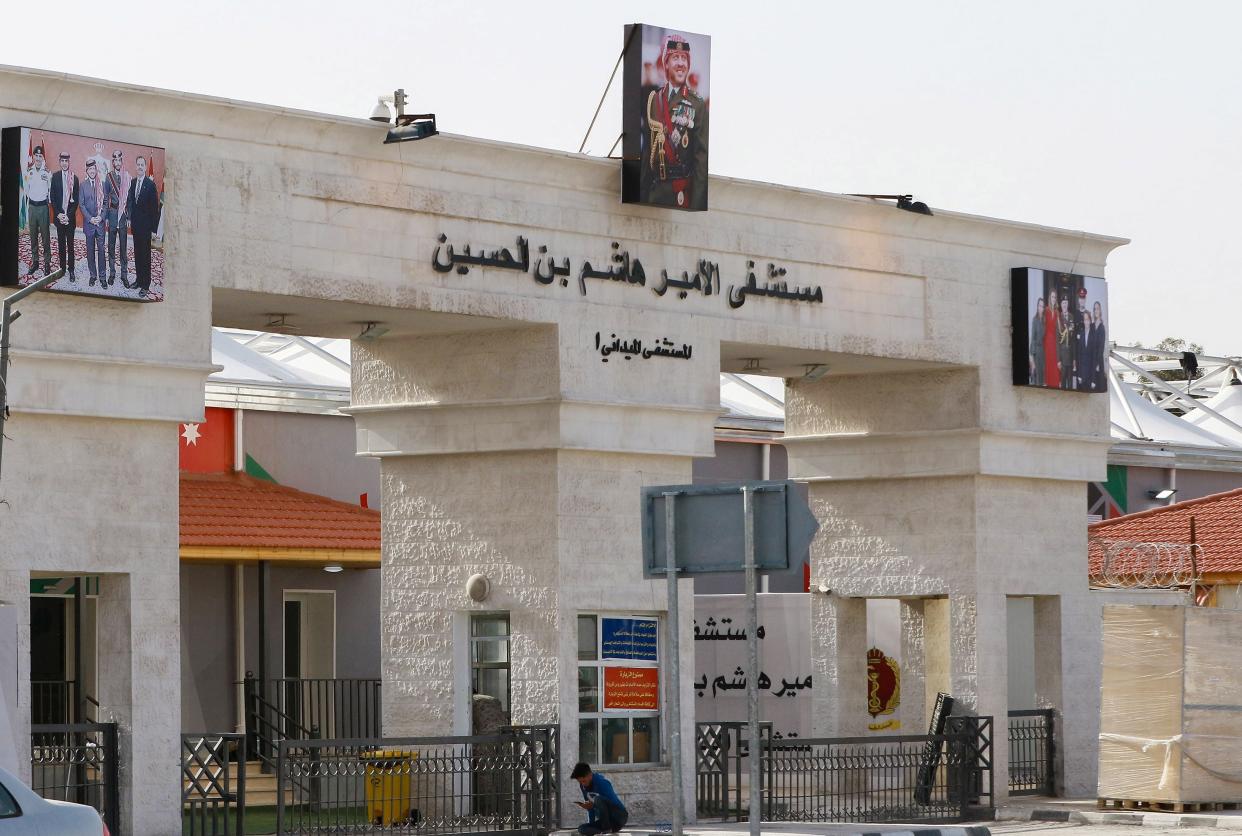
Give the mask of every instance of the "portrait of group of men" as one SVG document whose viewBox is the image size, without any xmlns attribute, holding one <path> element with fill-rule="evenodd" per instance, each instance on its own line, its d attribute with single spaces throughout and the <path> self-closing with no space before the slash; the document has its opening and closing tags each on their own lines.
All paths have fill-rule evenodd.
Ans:
<svg viewBox="0 0 1242 836">
<path fill-rule="evenodd" d="M 641 24 L 626 26 L 623 191 L 623 201 L 694 211 L 706 211 L 708 196 L 708 166 L 710 37 Z"/>
<path fill-rule="evenodd" d="M 1107 288 L 1103 279 L 1058 272 L 1024 268 L 1016 273 L 1020 276 L 1014 287 L 1015 324 L 1015 382 L 1038 387 L 1086 392 L 1104 392 L 1108 391 Z M 1019 352 L 1026 354 L 1021 360 Z"/>
<path fill-rule="evenodd" d="M 61 269 L 66 273 L 50 289 L 108 297 L 160 302 L 163 297 L 163 150 L 150 147 L 17 127 L 4 131 L 5 155 L 4 186 L 5 210 L 16 222 L 16 233 L 6 224 L 5 233 L 16 241 L 5 241 L 4 283 L 25 284 Z"/>
</svg>

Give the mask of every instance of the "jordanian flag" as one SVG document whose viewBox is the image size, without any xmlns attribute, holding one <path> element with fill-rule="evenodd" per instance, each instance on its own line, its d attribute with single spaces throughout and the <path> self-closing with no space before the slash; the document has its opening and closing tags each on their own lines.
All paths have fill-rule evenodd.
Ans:
<svg viewBox="0 0 1242 836">
<path fill-rule="evenodd" d="M 24 129 L 26 151 L 20 163 L 21 189 L 22 199 L 18 201 L 18 229 L 27 229 L 27 202 L 25 198 L 27 191 L 26 175 L 29 165 L 27 161 L 33 159 L 33 151 L 32 132 Z"/>
</svg>

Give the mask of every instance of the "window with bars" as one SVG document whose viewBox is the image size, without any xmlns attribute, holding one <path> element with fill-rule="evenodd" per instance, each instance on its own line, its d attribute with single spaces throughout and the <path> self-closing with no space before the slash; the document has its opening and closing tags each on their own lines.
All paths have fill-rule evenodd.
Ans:
<svg viewBox="0 0 1242 836">
<path fill-rule="evenodd" d="M 510 711 L 510 619 L 507 613 L 474 613 L 470 618 L 471 680 L 473 692 L 497 698 L 507 715 Z"/>
<path fill-rule="evenodd" d="M 605 659 L 602 620 L 612 617 L 595 614 L 580 614 L 578 618 L 578 669 L 579 759 L 592 764 L 656 763 L 661 760 L 660 716 L 662 697 L 659 693 L 659 665 L 653 654 L 653 659 Z M 618 709 L 605 706 L 606 679 L 626 675 L 647 681 L 654 691 L 655 710 Z M 658 639 L 659 625 L 654 619 L 644 617 L 643 622 L 653 625 L 654 638 Z"/>
</svg>

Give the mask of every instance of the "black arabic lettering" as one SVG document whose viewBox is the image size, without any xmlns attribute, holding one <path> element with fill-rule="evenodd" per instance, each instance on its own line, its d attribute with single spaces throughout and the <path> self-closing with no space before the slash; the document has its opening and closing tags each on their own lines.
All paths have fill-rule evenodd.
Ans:
<svg viewBox="0 0 1242 836">
<path fill-rule="evenodd" d="M 451 272 L 455 263 L 455 258 L 452 244 L 448 244 L 446 249 L 448 262 L 443 264 L 439 261 L 441 249 L 440 246 L 436 246 L 433 256 L 432 264 L 433 268 L 436 272 L 444 273 Z M 438 240 L 440 244 L 445 244 L 447 240 L 446 235 L 441 234 Z"/>
</svg>

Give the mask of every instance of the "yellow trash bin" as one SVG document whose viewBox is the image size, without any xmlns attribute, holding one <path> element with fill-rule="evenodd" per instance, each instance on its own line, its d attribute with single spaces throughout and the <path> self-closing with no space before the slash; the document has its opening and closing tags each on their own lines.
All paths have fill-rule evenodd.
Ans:
<svg viewBox="0 0 1242 836">
<path fill-rule="evenodd" d="M 413 762 L 419 757 L 416 751 L 393 749 L 377 749 L 359 755 L 365 766 L 365 797 L 368 821 L 373 824 L 383 826 L 417 822 L 418 810 L 413 807 L 412 786 Z"/>
</svg>

